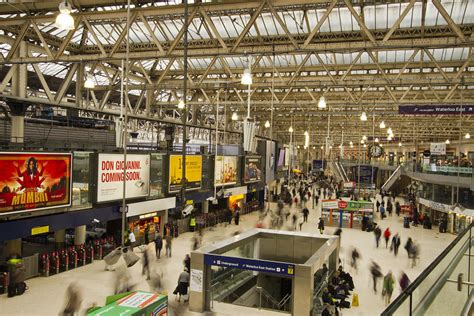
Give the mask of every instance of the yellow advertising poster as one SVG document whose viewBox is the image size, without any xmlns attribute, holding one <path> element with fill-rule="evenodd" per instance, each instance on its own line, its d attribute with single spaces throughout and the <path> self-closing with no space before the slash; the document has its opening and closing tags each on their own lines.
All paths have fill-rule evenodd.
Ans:
<svg viewBox="0 0 474 316">
<path fill-rule="evenodd" d="M 188 190 L 193 190 L 201 188 L 202 175 L 202 156 L 198 155 L 186 155 L 186 181 L 187 179 L 186 188 Z M 179 191 L 181 187 L 182 177 L 182 163 L 183 155 L 170 155 L 169 162 L 169 192 L 175 192 Z"/>
</svg>

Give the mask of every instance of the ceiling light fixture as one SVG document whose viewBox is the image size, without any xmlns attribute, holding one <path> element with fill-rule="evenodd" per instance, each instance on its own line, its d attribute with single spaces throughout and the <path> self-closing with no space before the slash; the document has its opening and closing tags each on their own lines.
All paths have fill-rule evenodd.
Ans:
<svg viewBox="0 0 474 316">
<path fill-rule="evenodd" d="M 294 133 L 292 132 L 294 131 L 292 126 L 290 126 L 288 130 L 290 133 Z"/>
<path fill-rule="evenodd" d="M 362 138 L 364 141 L 367 140 L 367 136 L 365 135 L 363 135 Z"/>
<path fill-rule="evenodd" d="M 237 121 L 238 120 L 238 116 L 237 112 L 233 112 L 231 119 L 234 121 Z"/>
<path fill-rule="evenodd" d="M 374 142 L 377 143 L 379 142 L 379 139 L 377 138 L 375 138 Z"/>
<path fill-rule="evenodd" d="M 88 89 L 92 89 L 96 87 L 95 86 L 94 78 L 91 74 L 87 74 L 86 76 L 86 80 L 84 82 L 84 88 Z"/>
<path fill-rule="evenodd" d="M 60 12 L 56 18 L 54 26 L 62 30 L 68 30 L 66 31 L 72 30 L 75 28 L 74 23 L 74 19 L 71 15 L 72 8 L 70 4 L 66 1 L 59 3 L 59 10 Z"/>
<path fill-rule="evenodd" d="M 321 109 L 325 109 L 327 107 L 326 100 L 324 96 L 321 96 L 319 99 L 318 104 L 318 108 Z"/>
<path fill-rule="evenodd" d="M 450 144 L 450 140 L 448 138 L 445 142 L 446 144 Z"/>
<path fill-rule="evenodd" d="M 183 100 L 181 99 L 180 99 L 177 106 L 179 110 L 180 109 L 184 109 L 185 108 L 185 104 Z"/>
<path fill-rule="evenodd" d="M 270 123 L 268 120 L 266 121 L 264 126 L 266 127 L 264 128 L 269 128 L 270 127 Z"/>
<path fill-rule="evenodd" d="M 402 147 L 402 143 L 400 141 L 398 145 L 400 147 Z"/>
<path fill-rule="evenodd" d="M 243 75 L 241 79 L 241 84 L 248 85 L 252 85 L 253 81 L 252 78 L 252 74 L 250 68 L 248 68 L 244 70 Z"/>
<path fill-rule="evenodd" d="M 469 133 L 466 133 L 464 137 L 466 139 L 470 139 L 471 137 Z"/>
<path fill-rule="evenodd" d="M 387 133 L 390 134 L 388 135 L 393 134 L 393 130 L 390 128 L 388 128 Z"/>
<path fill-rule="evenodd" d="M 383 129 L 387 126 L 385 126 L 385 122 L 383 121 L 382 121 L 379 126 L 382 130 Z"/>
<path fill-rule="evenodd" d="M 366 112 L 362 112 L 361 117 L 360 115 L 360 120 L 363 121 L 367 121 L 367 116 Z"/>
</svg>

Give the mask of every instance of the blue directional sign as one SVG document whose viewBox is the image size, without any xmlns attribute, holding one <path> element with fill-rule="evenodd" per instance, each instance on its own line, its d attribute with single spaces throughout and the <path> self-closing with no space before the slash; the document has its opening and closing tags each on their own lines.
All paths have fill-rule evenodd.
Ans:
<svg viewBox="0 0 474 316">
<path fill-rule="evenodd" d="M 295 272 L 295 265 L 291 264 L 278 262 L 262 260 L 258 260 L 243 258 L 230 257 L 218 255 L 205 254 L 204 259 L 204 263 L 208 265 L 226 267 L 231 268 L 261 272 L 277 274 L 286 276 L 293 277 Z"/>
</svg>

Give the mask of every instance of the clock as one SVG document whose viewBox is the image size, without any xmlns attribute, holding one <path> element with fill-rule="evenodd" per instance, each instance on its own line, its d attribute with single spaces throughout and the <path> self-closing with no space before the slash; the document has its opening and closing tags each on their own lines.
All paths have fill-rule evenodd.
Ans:
<svg viewBox="0 0 474 316">
<path fill-rule="evenodd" d="M 369 153 L 371 157 L 378 158 L 382 156 L 383 154 L 383 148 L 381 146 L 377 145 L 373 145 L 369 147 Z"/>
</svg>

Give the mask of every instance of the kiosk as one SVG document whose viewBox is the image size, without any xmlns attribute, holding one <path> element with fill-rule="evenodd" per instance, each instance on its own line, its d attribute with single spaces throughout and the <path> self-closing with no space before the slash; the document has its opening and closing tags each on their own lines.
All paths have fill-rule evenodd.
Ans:
<svg viewBox="0 0 474 316">
<path fill-rule="evenodd" d="M 373 209 L 374 207 L 373 202 L 365 201 L 349 201 L 332 199 L 334 200 L 322 200 L 322 217 L 326 225 L 328 226 L 344 228 L 361 228 L 362 226 L 363 218 L 366 217 L 369 223 L 373 221 Z"/>
</svg>

